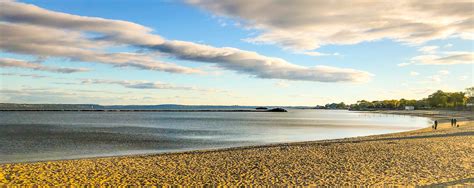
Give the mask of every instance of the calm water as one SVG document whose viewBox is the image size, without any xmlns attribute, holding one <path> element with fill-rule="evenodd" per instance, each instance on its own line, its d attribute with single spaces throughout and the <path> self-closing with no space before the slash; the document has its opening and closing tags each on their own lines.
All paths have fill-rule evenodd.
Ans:
<svg viewBox="0 0 474 188">
<path fill-rule="evenodd" d="M 332 110 L 291 110 L 287 113 L 223 112 L 0 112 L 0 163 L 13 162 L 64 159 L 87 157 L 167 152 L 264 144 L 329 139 L 397 132 L 411 130 L 428 126 L 430 122 L 428 118 L 392 115 L 386 115 Z"/>
</svg>

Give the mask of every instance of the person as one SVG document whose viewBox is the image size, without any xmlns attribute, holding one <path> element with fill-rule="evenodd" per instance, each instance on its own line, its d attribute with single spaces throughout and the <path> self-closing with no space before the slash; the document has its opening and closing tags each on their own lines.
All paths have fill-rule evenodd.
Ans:
<svg viewBox="0 0 474 188">
<path fill-rule="evenodd" d="M 457 119 L 454 118 L 453 120 L 454 122 L 453 121 L 453 126 L 456 126 L 457 124 Z"/>
<path fill-rule="evenodd" d="M 451 118 L 451 127 L 455 126 L 454 125 L 454 118 Z"/>
<path fill-rule="evenodd" d="M 436 130 L 437 129 L 438 121 L 436 119 L 434 122 L 434 129 Z"/>
</svg>

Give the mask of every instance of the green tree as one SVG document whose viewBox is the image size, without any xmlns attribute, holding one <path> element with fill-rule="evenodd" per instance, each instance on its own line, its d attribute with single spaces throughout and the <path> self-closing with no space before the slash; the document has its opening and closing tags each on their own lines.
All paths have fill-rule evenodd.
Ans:
<svg viewBox="0 0 474 188">
<path fill-rule="evenodd" d="M 396 109 L 399 108 L 400 102 L 397 100 L 384 100 L 383 103 L 384 108 L 392 109 Z"/>
<path fill-rule="evenodd" d="M 452 107 L 457 107 L 464 106 L 465 104 L 465 93 L 463 92 L 455 92 L 451 93 L 448 93 L 448 103 L 450 103 Z"/>
<path fill-rule="evenodd" d="M 336 105 L 338 106 L 335 108 L 340 109 L 345 109 L 346 108 L 346 104 L 343 102 L 340 103 Z"/>
<path fill-rule="evenodd" d="M 429 108 L 429 103 L 427 99 L 425 98 L 421 100 L 417 100 L 414 105 L 416 109 L 425 109 Z"/>
<path fill-rule="evenodd" d="M 400 108 L 404 108 L 406 106 L 410 106 L 406 103 L 408 103 L 408 100 L 402 98 L 402 99 L 399 100 L 399 106 Z"/>
<path fill-rule="evenodd" d="M 358 101 L 357 104 L 357 108 L 361 110 L 365 110 L 371 108 L 373 108 L 373 104 L 371 102 L 364 100 L 360 100 L 362 101 Z"/>
<path fill-rule="evenodd" d="M 439 90 L 434 93 L 428 96 L 428 102 L 431 107 L 435 107 L 439 108 L 440 107 L 447 107 L 448 99 L 448 95 L 444 92 L 440 90 Z"/>
<path fill-rule="evenodd" d="M 469 87 L 471 88 L 466 88 L 467 102 L 468 103 L 474 103 L 474 87 Z"/>
</svg>

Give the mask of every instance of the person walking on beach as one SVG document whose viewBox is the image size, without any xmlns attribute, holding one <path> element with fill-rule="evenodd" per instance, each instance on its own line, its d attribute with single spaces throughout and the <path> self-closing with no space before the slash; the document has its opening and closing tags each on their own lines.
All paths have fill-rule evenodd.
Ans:
<svg viewBox="0 0 474 188">
<path fill-rule="evenodd" d="M 437 129 L 438 121 L 436 119 L 434 122 L 434 129 L 436 130 Z"/>
<path fill-rule="evenodd" d="M 454 125 L 454 118 L 452 118 L 451 121 L 451 127 L 455 126 Z"/>
</svg>

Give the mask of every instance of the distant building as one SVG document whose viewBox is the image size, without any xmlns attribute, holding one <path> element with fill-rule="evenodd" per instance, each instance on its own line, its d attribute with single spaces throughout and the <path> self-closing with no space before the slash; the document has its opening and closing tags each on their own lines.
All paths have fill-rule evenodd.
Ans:
<svg viewBox="0 0 474 188">
<path fill-rule="evenodd" d="M 413 106 L 405 106 L 405 110 L 414 110 L 416 108 Z"/>
</svg>

